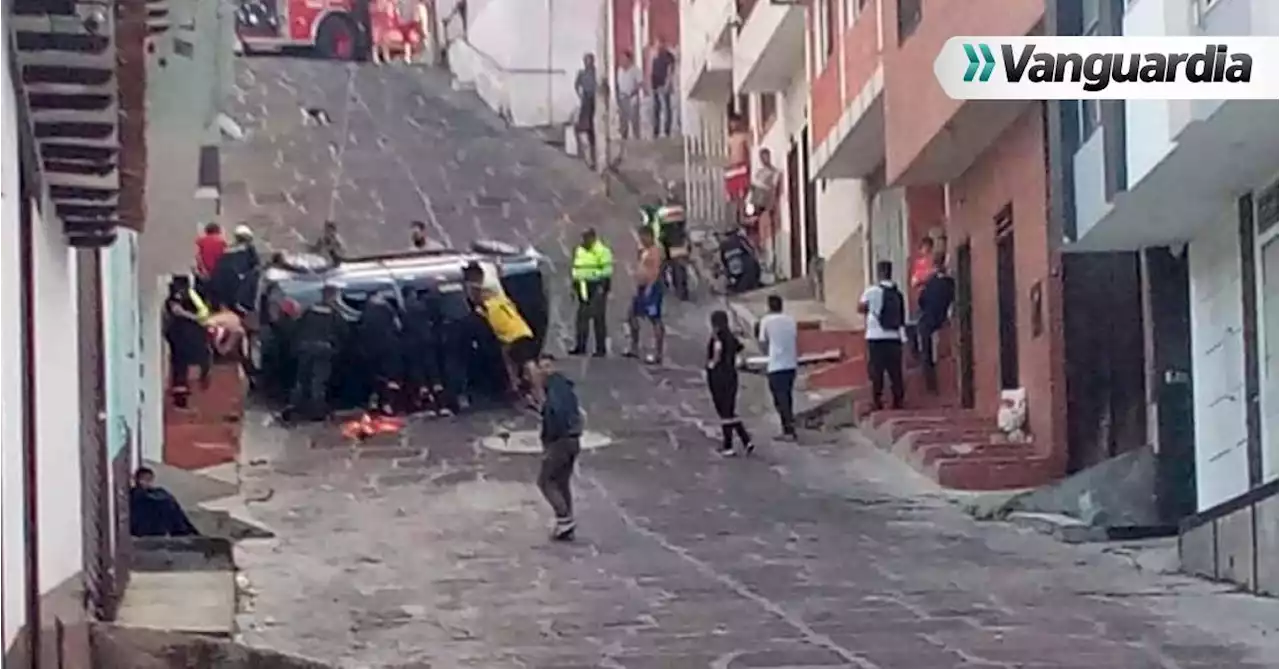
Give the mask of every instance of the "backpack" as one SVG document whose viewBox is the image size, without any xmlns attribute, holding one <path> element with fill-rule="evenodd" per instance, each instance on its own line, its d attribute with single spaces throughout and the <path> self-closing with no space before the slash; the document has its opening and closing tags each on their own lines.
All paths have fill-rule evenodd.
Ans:
<svg viewBox="0 0 1280 669">
<path fill-rule="evenodd" d="M 905 300 L 901 291 L 895 286 L 881 286 L 881 305 L 877 317 L 880 327 L 885 330 L 897 330 L 904 326 L 905 318 Z"/>
</svg>

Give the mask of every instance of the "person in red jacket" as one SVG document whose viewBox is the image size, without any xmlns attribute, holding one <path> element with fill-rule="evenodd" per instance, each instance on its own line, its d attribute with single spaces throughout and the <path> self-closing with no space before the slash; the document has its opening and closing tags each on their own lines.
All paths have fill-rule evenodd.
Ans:
<svg viewBox="0 0 1280 669">
<path fill-rule="evenodd" d="M 197 281 L 197 289 L 203 291 L 205 282 L 209 280 L 219 260 L 226 250 L 228 245 L 219 224 L 214 221 L 206 224 L 202 235 L 198 237 L 195 243 L 196 249 L 195 257 L 196 265 L 195 273 Z"/>
</svg>

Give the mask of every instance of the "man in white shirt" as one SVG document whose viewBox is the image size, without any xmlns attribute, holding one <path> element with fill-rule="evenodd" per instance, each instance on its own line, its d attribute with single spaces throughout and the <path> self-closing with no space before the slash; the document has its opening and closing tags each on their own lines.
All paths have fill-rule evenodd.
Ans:
<svg viewBox="0 0 1280 669">
<path fill-rule="evenodd" d="M 631 51 L 625 49 L 619 56 L 619 65 L 616 76 L 617 99 L 622 139 L 640 138 L 640 132 L 639 127 L 640 99 L 643 82 L 643 73 L 634 61 Z"/>
<path fill-rule="evenodd" d="M 783 299 L 777 295 L 770 295 L 767 300 L 769 313 L 758 323 L 758 339 L 767 356 L 767 373 L 768 383 L 773 402 L 780 419 L 782 430 L 782 439 L 795 440 L 797 436 L 793 408 L 793 394 L 798 363 L 797 346 L 797 323 L 793 317 L 783 312 Z"/>
<path fill-rule="evenodd" d="M 861 298 L 858 311 L 866 316 L 866 327 L 865 332 L 869 375 L 872 388 L 873 409 L 877 411 L 883 409 L 881 397 L 886 374 L 890 380 L 893 409 L 902 409 L 905 391 L 903 380 L 902 348 L 905 341 L 906 299 L 892 278 L 893 272 L 892 262 L 881 261 L 876 264 L 878 283 L 867 288 Z"/>
</svg>

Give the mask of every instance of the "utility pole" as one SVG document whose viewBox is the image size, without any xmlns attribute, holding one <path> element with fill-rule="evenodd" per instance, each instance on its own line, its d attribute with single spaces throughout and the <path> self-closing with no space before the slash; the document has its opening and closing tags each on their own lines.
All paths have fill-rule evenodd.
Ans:
<svg viewBox="0 0 1280 669">
<path fill-rule="evenodd" d="M 603 27 L 602 52 L 599 60 L 604 71 L 604 98 L 602 106 L 603 117 L 596 126 L 603 129 L 603 135 L 600 142 L 602 155 L 597 155 L 597 168 L 603 174 L 608 170 L 612 154 L 612 127 L 611 120 L 613 116 L 611 102 L 614 96 L 613 37 L 613 21 L 614 13 L 613 0 L 602 0 Z M 608 182 L 606 178 L 606 194 Z"/>
<path fill-rule="evenodd" d="M 555 128 L 556 124 L 553 108 L 553 80 L 555 76 L 554 71 L 553 51 L 554 35 L 554 0 L 547 0 L 547 13 L 546 36 L 547 41 L 545 77 L 546 81 L 545 92 L 546 96 L 547 124 L 548 128 Z"/>
</svg>

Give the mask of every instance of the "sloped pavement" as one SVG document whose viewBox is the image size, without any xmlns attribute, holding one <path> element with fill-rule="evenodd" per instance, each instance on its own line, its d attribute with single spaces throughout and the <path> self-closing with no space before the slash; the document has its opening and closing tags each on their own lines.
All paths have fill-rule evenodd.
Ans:
<svg viewBox="0 0 1280 669">
<path fill-rule="evenodd" d="M 754 458 L 721 460 L 711 454 L 713 425 L 701 376 L 704 311 L 672 304 L 670 360 L 665 368 L 646 368 L 624 359 L 572 359 L 561 365 L 577 383 L 590 428 L 610 441 L 583 455 L 577 487 L 581 540 L 565 546 L 546 542 L 547 513 L 533 485 L 537 456 L 489 450 L 480 439 L 533 428 L 533 418 L 519 413 L 487 413 L 435 421 L 415 420 L 403 434 L 353 446 L 324 426 L 286 431 L 260 421 L 245 442 L 245 478 L 274 492 L 249 508 L 277 537 L 241 542 L 236 556 L 254 595 L 239 620 L 241 640 L 350 667 L 627 668 L 836 667 L 866 669 L 1255 669 L 1275 666 L 1275 604 L 1222 595 L 1222 589 L 1193 580 L 1137 572 L 1125 563 L 1001 526 L 977 524 L 936 498 L 913 495 L 918 484 L 866 446 L 816 435 L 802 447 L 768 443 L 768 412 L 754 380 L 743 391 L 743 409 L 762 439 Z M 619 260 L 629 257 L 631 213 L 608 202 L 586 169 L 529 136 L 507 130 L 435 72 L 265 58 L 239 61 L 238 114 L 252 132 L 246 145 L 230 150 L 226 172 L 243 184 L 229 215 L 258 221 L 271 241 L 286 244 L 333 216 L 356 249 L 373 250 L 403 245 L 409 219 L 426 217 L 439 239 L 456 243 L 481 233 L 542 246 L 561 264 L 580 226 L 596 225 L 612 240 Z M 325 106 L 334 120 L 328 127 L 302 126 L 298 105 Z M 620 276 L 618 302 L 629 293 Z"/>
</svg>

